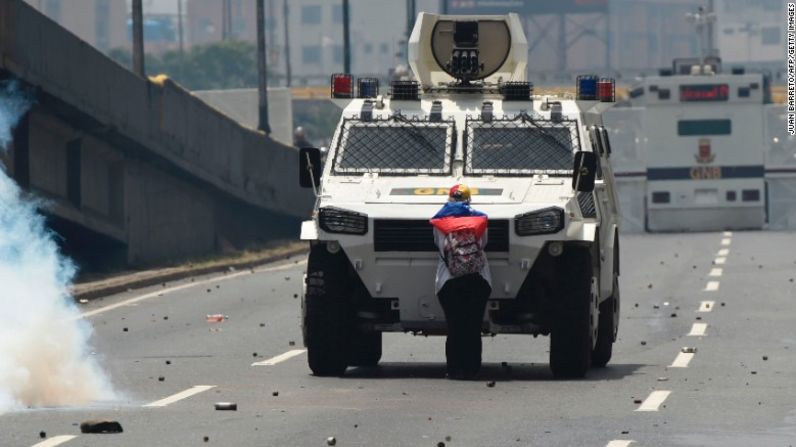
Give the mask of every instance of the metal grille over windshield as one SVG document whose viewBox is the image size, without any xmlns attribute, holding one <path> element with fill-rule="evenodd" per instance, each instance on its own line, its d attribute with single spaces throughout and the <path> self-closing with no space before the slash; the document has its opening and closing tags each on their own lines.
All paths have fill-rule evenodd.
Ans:
<svg viewBox="0 0 796 447">
<path fill-rule="evenodd" d="M 365 121 L 350 119 L 344 121 L 338 140 L 333 169 L 336 174 L 380 173 L 386 175 L 415 174 L 446 175 L 451 172 L 451 150 L 455 133 L 454 122 L 433 122 L 411 120 L 399 116 L 384 120 Z"/>
<path fill-rule="evenodd" d="M 489 121 L 476 120 L 468 118 L 465 133 L 465 173 L 472 175 L 529 175 L 542 174 L 567 176 L 572 174 L 573 153 L 580 149 L 577 120 L 562 120 L 557 122 L 534 118 L 526 114 L 521 114 L 513 118 L 496 119 Z"/>
</svg>

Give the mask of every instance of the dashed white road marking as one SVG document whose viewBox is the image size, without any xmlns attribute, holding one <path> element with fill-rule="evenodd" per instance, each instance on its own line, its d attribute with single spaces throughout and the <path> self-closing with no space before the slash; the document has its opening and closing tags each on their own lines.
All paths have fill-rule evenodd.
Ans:
<svg viewBox="0 0 796 447">
<path fill-rule="evenodd" d="M 711 312 L 715 304 L 715 301 L 701 301 L 700 308 L 699 306 L 698 312 Z"/>
<path fill-rule="evenodd" d="M 721 241 L 721 245 L 726 246 L 730 245 L 731 243 L 731 239 L 729 238 L 723 238 Z"/>
<path fill-rule="evenodd" d="M 263 361 L 252 363 L 251 367 L 252 366 L 272 366 L 302 354 L 307 351 L 303 349 L 296 349 L 284 353 L 274 357 Z"/>
<path fill-rule="evenodd" d="M 216 386 L 204 385 L 198 385 L 200 386 L 195 386 L 186 390 L 157 401 L 144 405 L 144 407 L 164 407 L 168 405 L 187 398 L 200 393 L 206 391 L 215 387 Z"/>
<path fill-rule="evenodd" d="M 691 331 L 686 335 L 691 336 L 705 336 L 706 334 L 707 326 L 709 326 L 705 323 L 693 323 Z"/>
<path fill-rule="evenodd" d="M 726 257 L 722 256 L 721 256 L 714 258 L 714 264 L 718 265 L 722 265 L 725 264 L 726 260 Z"/>
<path fill-rule="evenodd" d="M 712 268 L 709 274 L 709 276 L 714 277 L 718 277 L 722 276 L 723 272 L 723 269 L 721 268 Z"/>
<path fill-rule="evenodd" d="M 605 446 L 608 447 L 627 447 L 636 441 L 630 440 L 612 440 Z"/>
<path fill-rule="evenodd" d="M 47 439 L 32 446 L 33 447 L 54 447 L 60 445 L 69 441 L 73 439 L 77 438 L 77 436 L 71 435 L 58 435 L 60 436 L 55 436 Z"/>
<path fill-rule="evenodd" d="M 719 285 L 720 285 L 719 281 L 708 281 L 704 290 L 705 291 L 716 291 L 719 289 Z"/>
<path fill-rule="evenodd" d="M 726 256 L 729 254 L 730 250 L 727 248 L 722 248 L 717 252 L 717 256 Z"/>
<path fill-rule="evenodd" d="M 241 276 L 253 274 L 248 270 L 217 277 L 210 278 L 203 280 L 158 290 L 136 297 L 125 300 L 103 307 L 82 313 L 77 318 L 88 318 L 112 310 L 122 307 L 131 305 L 138 302 L 157 297 L 173 292 L 193 287 L 230 280 Z M 289 264 L 261 269 L 255 269 L 255 273 L 263 273 L 288 269 L 301 265 L 306 263 L 306 259 L 296 264 Z"/>
<path fill-rule="evenodd" d="M 652 392 L 643 402 L 636 411 L 658 411 L 660 406 L 662 405 L 671 393 L 671 391 L 665 390 L 658 390 Z"/>
<path fill-rule="evenodd" d="M 695 355 L 694 353 L 688 353 L 680 352 L 670 366 L 674 368 L 686 368 Z"/>
<path fill-rule="evenodd" d="M 724 233 L 723 231 L 723 236 L 728 237 L 730 237 L 734 234 L 730 231 L 725 231 Z"/>
</svg>

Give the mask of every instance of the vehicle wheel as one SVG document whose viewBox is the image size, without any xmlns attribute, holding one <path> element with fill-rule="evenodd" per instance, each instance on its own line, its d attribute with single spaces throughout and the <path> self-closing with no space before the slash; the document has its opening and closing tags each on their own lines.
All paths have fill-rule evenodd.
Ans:
<svg viewBox="0 0 796 447">
<path fill-rule="evenodd" d="M 316 244 L 311 249 L 308 261 L 306 281 L 306 291 L 303 304 L 303 324 L 304 342 L 307 349 L 309 367 L 316 376 L 342 376 L 346 370 L 348 359 L 348 343 L 352 319 L 346 284 L 346 259 L 341 253 L 333 254 L 328 253 L 325 244 Z"/>
<path fill-rule="evenodd" d="M 598 334 L 595 348 L 592 354 L 592 365 L 596 367 L 605 367 L 611 359 L 612 353 L 612 346 L 616 339 L 618 327 L 619 313 L 619 291 L 618 276 L 614 273 L 613 288 L 612 296 L 599 305 L 599 319 Z"/>
<path fill-rule="evenodd" d="M 351 336 L 349 344 L 349 359 L 348 366 L 371 367 L 376 366 L 380 360 L 382 355 L 382 332 L 364 333 L 357 331 Z"/>
<path fill-rule="evenodd" d="M 556 378 L 582 378 L 591 366 L 591 356 L 594 345 L 593 336 L 596 308 L 596 279 L 593 275 L 593 270 L 590 252 L 587 248 L 575 247 L 566 247 L 561 260 L 561 279 L 559 287 L 562 306 L 558 311 L 551 334 L 550 355 L 550 368 Z"/>
</svg>

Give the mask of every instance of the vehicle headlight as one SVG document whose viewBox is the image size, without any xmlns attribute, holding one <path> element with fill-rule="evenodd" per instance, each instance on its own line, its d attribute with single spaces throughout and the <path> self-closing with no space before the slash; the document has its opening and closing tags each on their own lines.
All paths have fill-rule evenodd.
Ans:
<svg viewBox="0 0 796 447">
<path fill-rule="evenodd" d="M 564 225 L 564 210 L 557 207 L 552 207 L 541 210 L 531 212 L 515 216 L 515 231 L 518 236 L 525 236 L 556 233 L 563 229 Z"/>
<path fill-rule="evenodd" d="M 363 235 L 368 232 L 368 220 L 367 215 L 347 210 L 330 207 L 325 207 L 319 209 L 319 224 L 320 228 L 329 233 L 339 233 L 346 234 Z"/>
</svg>

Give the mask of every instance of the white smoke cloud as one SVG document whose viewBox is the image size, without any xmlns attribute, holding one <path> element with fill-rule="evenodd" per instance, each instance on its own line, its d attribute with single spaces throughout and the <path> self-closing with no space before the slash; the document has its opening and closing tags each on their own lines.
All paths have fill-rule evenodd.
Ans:
<svg viewBox="0 0 796 447">
<path fill-rule="evenodd" d="M 90 325 L 81 319 L 68 290 L 75 271 L 74 265 L 60 254 L 57 246 L 45 225 L 43 217 L 36 212 L 36 204 L 22 198 L 20 189 L 8 176 L 0 163 L 0 316 L 0 411 L 24 407 L 81 405 L 96 401 L 113 399 L 113 393 L 109 382 L 97 363 L 88 353 L 88 343 L 91 333 Z M 0 151 L 5 151 L 12 137 L 12 129 L 31 105 L 31 98 L 13 82 L 0 82 Z"/>
</svg>

